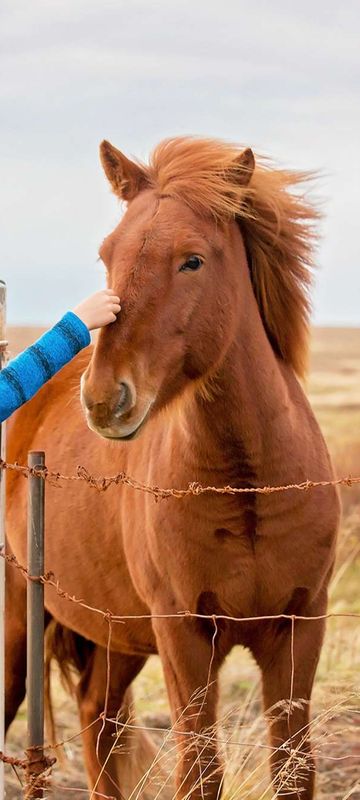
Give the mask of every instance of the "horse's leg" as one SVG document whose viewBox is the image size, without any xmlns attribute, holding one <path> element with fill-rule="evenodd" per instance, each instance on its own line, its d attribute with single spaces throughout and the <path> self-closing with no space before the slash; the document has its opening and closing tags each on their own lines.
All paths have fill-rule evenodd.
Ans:
<svg viewBox="0 0 360 800">
<path fill-rule="evenodd" d="M 283 623 L 281 632 L 264 638 L 265 647 L 260 655 L 255 653 L 262 671 L 264 705 L 269 714 L 270 742 L 273 749 L 271 756 L 271 770 L 274 784 L 281 797 L 282 792 L 290 800 L 312 800 L 314 793 L 315 765 L 312 753 L 309 730 L 310 718 L 310 700 L 315 673 L 320 654 L 324 631 L 324 620 L 295 620 Z M 306 615 L 313 616 L 324 613 L 324 606 L 308 611 Z"/>
<path fill-rule="evenodd" d="M 222 777 L 221 767 L 217 751 L 216 732 L 214 728 L 216 720 L 218 659 L 215 648 L 218 643 L 215 636 L 216 630 L 212 625 L 202 624 L 200 620 L 191 619 L 157 618 L 153 616 L 153 625 L 162 662 L 171 710 L 173 728 L 177 740 L 178 756 L 175 800 L 187 797 L 213 800 L 220 796 Z"/>
<path fill-rule="evenodd" d="M 96 645 L 93 655 L 78 684 L 77 693 L 81 722 L 85 760 L 90 787 L 100 793 L 122 799 L 128 797 L 146 772 L 153 760 L 156 752 L 152 741 L 143 731 L 122 727 L 127 722 L 134 725 L 134 721 L 131 692 L 128 687 L 144 665 L 146 658 L 110 653 L 110 670 L 108 667 L 106 650 Z M 106 706 L 106 719 L 102 716 Z M 146 795 L 147 783 L 142 794 Z"/>
<path fill-rule="evenodd" d="M 25 696 L 26 664 L 26 582 L 18 570 L 10 564 L 6 564 L 6 590 L 5 601 L 6 605 L 5 624 L 5 725 L 6 731 L 16 715 L 18 709 Z"/>
</svg>

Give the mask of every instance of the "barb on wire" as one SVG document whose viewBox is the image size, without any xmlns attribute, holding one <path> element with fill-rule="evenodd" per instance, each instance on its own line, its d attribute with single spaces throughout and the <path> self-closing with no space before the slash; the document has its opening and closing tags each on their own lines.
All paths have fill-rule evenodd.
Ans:
<svg viewBox="0 0 360 800">
<path fill-rule="evenodd" d="M 22 759 L 12 756 L 6 754 L 2 751 L 0 751 L 0 761 L 13 767 L 17 767 L 22 769 L 26 769 L 28 765 L 28 759 Z"/>
<path fill-rule="evenodd" d="M 305 491 L 325 487 L 346 486 L 350 487 L 360 483 L 360 476 L 354 477 L 350 475 L 330 480 L 315 481 L 308 478 L 302 482 L 275 486 L 264 486 L 236 487 L 228 485 L 222 487 L 210 486 L 203 486 L 197 482 L 189 482 L 187 488 L 163 488 L 142 483 L 124 472 L 120 472 L 111 476 L 96 476 L 90 473 L 83 465 L 79 465 L 75 475 L 65 475 L 58 471 L 52 470 L 46 467 L 30 467 L 26 465 L 22 465 L 17 462 L 10 463 L 0 459 L 0 470 L 14 471 L 26 478 L 30 475 L 34 475 L 55 485 L 60 485 L 65 482 L 74 482 L 81 481 L 103 493 L 112 485 L 122 485 L 130 487 L 135 490 L 150 494 L 157 500 L 172 497 L 179 499 L 190 496 L 199 496 L 205 494 L 227 494 L 232 495 L 253 493 L 266 495 L 290 490 Z"/>
<path fill-rule="evenodd" d="M 13 756 L 8 755 L 1 751 L 0 752 L 0 761 L 11 766 L 20 768 L 25 770 L 28 769 L 30 762 L 30 756 L 21 759 Z M 43 770 L 50 769 L 56 762 L 56 757 L 49 757 L 42 755 L 39 758 L 39 762 L 43 768 Z M 31 763 L 34 763 L 34 758 L 32 757 Z M 38 748 L 31 748 L 32 750 L 36 750 Z"/>
</svg>

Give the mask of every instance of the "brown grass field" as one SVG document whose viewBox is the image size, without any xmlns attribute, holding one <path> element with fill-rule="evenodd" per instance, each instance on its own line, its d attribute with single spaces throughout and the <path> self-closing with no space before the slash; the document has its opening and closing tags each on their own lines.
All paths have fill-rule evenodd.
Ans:
<svg viewBox="0 0 360 800">
<path fill-rule="evenodd" d="M 318 772 L 316 796 L 317 800 L 360 800 L 360 693 L 359 689 L 360 645 L 360 618 L 338 617 L 328 621 L 327 632 L 313 695 L 313 740 L 317 754 Z M 338 476 L 360 474 L 360 329 L 317 328 L 313 330 L 309 376 L 306 389 L 332 454 Z M 226 769 L 224 796 L 227 800 L 273 800 L 277 797 L 270 785 L 267 767 L 266 732 L 261 710 L 258 671 L 249 654 L 241 648 L 235 648 L 223 668 L 219 725 Z M 339 542 L 337 565 L 331 585 L 330 610 L 339 614 L 349 611 L 360 614 L 360 515 L 360 484 L 342 489 L 343 518 Z M 136 682 L 136 706 L 142 724 L 157 729 L 153 736 L 161 751 L 161 759 L 169 773 L 173 768 L 173 758 L 168 735 L 161 730 L 169 727 L 168 707 L 159 659 L 152 656 Z M 61 762 L 54 770 L 54 800 L 65 796 L 79 800 L 87 796 L 80 741 L 77 737 L 65 745 Z M 79 731 L 74 701 L 65 694 L 55 672 L 53 681 L 58 740 L 68 739 Z M 26 704 L 21 707 L 9 734 L 7 751 L 20 756 L 26 745 Z M 40 329 L 15 328 L 9 331 L 10 349 L 14 354 L 37 336 Z M 6 766 L 7 796 L 11 800 L 22 796 L 19 776 Z M 148 794 L 157 797 L 158 788 Z"/>
</svg>

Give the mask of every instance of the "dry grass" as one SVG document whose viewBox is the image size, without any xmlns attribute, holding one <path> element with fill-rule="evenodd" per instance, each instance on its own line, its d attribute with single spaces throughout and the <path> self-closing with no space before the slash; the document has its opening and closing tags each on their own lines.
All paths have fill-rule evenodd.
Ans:
<svg viewBox="0 0 360 800">
<path fill-rule="evenodd" d="M 322 800 L 360 800 L 360 739 L 359 735 L 360 707 L 359 671 L 360 637 L 360 620 L 348 618 L 336 618 L 329 621 L 314 691 L 312 734 L 318 761 L 317 799 Z M 267 762 L 268 748 L 264 718 L 261 709 L 258 670 L 250 655 L 242 648 L 234 648 L 221 673 L 221 699 L 220 720 L 217 732 L 226 765 L 224 791 L 225 800 L 274 800 L 277 796 L 270 785 Z M 316 329 L 314 333 L 308 390 L 315 410 L 334 458 L 338 474 L 360 474 L 360 330 Z M 156 657 L 151 657 L 135 684 L 136 707 L 140 725 L 152 728 L 152 736 L 158 748 L 158 754 L 146 777 L 151 796 L 164 795 L 159 786 L 158 768 L 160 764 L 171 777 L 174 767 L 174 742 L 169 726 L 169 712 L 160 663 Z M 343 489 L 344 515 L 339 544 L 337 564 L 330 591 L 330 610 L 339 613 L 350 611 L 360 613 L 359 577 L 360 573 L 360 539 L 359 530 L 360 486 Z M 54 772 L 54 781 L 78 789 L 65 795 L 80 800 L 88 795 L 84 793 L 85 783 L 80 742 L 77 738 L 66 746 L 64 762 Z M 79 725 L 73 702 L 64 693 L 56 680 L 56 701 L 59 739 L 67 738 L 79 730 Z M 22 707 L 10 732 L 8 750 L 18 753 L 24 748 L 25 707 Z M 291 787 L 295 766 L 299 766 L 299 754 L 291 753 L 284 775 L 284 792 Z M 21 791 L 16 776 L 7 768 L 8 785 L 7 798 L 21 797 Z M 54 800 L 64 796 L 63 789 L 54 789 Z M 14 352 L 21 337 L 11 336 Z M 27 344 L 29 333 L 23 331 L 21 345 Z M 133 793 L 132 800 L 140 795 L 140 785 Z M 273 713 L 286 713 L 286 709 L 276 709 Z"/>
</svg>

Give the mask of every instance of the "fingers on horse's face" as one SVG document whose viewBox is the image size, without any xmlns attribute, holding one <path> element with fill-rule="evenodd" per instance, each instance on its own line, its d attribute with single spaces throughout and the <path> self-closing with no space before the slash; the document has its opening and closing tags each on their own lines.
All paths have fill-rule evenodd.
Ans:
<svg viewBox="0 0 360 800">
<path fill-rule="evenodd" d="M 121 223 L 100 248 L 100 255 L 107 269 L 109 286 L 121 297 L 122 310 L 116 322 L 100 332 L 94 355 L 82 383 L 82 399 L 89 426 L 104 436 L 123 439 L 134 438 L 149 417 L 176 397 L 180 397 L 186 388 L 196 388 L 214 369 L 234 337 L 234 325 L 238 324 L 238 299 L 240 276 L 229 257 L 229 224 L 218 224 L 210 217 L 202 219 L 182 202 L 169 198 L 158 198 L 152 190 L 144 190 L 132 201 Z"/>
</svg>

